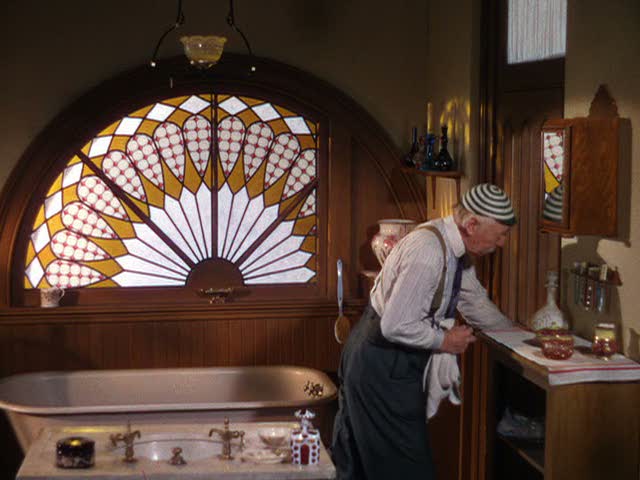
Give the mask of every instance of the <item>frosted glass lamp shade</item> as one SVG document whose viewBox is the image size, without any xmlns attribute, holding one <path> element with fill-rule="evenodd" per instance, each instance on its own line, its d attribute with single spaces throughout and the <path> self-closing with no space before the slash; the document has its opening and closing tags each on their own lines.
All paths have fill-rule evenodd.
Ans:
<svg viewBox="0 0 640 480">
<path fill-rule="evenodd" d="M 189 59 L 191 64 L 207 68 L 217 63 L 223 52 L 224 45 L 227 40 L 225 37 L 215 36 L 184 36 L 179 39 L 183 43 L 185 54 Z"/>
</svg>

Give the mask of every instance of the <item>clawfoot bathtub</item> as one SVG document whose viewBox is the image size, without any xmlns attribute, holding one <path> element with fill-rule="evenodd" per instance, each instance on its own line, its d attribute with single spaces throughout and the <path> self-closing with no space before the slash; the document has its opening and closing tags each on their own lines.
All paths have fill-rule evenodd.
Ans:
<svg viewBox="0 0 640 480">
<path fill-rule="evenodd" d="M 316 422 L 324 433 L 329 425 L 337 394 L 336 386 L 324 372 L 308 368 L 291 366 L 259 366 L 255 367 L 233 367 L 45 372 L 14 375 L 0 380 L 0 405 L 6 412 L 22 449 L 26 452 L 40 430 L 46 426 L 83 425 L 125 425 L 128 420 L 133 426 L 137 423 L 155 424 L 216 423 L 227 417 L 235 421 L 291 421 L 295 410 L 305 406 L 313 409 L 318 415 Z"/>
</svg>

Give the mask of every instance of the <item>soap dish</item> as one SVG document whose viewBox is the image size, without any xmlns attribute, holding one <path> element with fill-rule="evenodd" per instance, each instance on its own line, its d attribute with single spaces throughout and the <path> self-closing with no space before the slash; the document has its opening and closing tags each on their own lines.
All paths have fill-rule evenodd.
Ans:
<svg viewBox="0 0 640 480">
<path fill-rule="evenodd" d="M 262 464 L 277 464 L 283 462 L 286 456 L 279 455 L 272 451 L 268 450 L 250 449 L 252 450 L 246 450 L 242 453 L 242 457 L 243 461 Z"/>
</svg>

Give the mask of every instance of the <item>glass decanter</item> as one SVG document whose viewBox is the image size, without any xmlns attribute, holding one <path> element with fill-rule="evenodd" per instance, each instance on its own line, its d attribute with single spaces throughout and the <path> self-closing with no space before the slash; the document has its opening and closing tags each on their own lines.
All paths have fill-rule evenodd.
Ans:
<svg viewBox="0 0 640 480">
<path fill-rule="evenodd" d="M 556 304 L 556 294 L 558 287 L 558 271 L 547 271 L 547 281 L 545 285 L 547 289 L 547 299 L 546 303 L 542 308 L 535 312 L 531 320 L 530 325 L 532 329 L 537 332 L 541 330 L 563 330 L 568 331 L 569 327 L 561 311 Z"/>
</svg>

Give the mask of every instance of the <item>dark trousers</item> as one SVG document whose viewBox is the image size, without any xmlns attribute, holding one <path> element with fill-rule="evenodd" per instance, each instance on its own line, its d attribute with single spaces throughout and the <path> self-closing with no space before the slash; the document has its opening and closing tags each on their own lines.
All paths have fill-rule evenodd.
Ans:
<svg viewBox="0 0 640 480">
<path fill-rule="evenodd" d="M 422 384 L 423 374 L 428 358 L 428 351 L 407 348 L 388 342 L 380 332 L 380 319 L 372 307 L 368 305 L 359 323 L 351 333 L 342 355 L 339 371 L 340 388 L 339 393 L 339 409 L 335 420 L 332 447 L 332 455 L 337 471 L 337 480 L 415 479 L 426 480 L 436 479 L 428 437 L 426 421 L 426 400 Z"/>
</svg>

